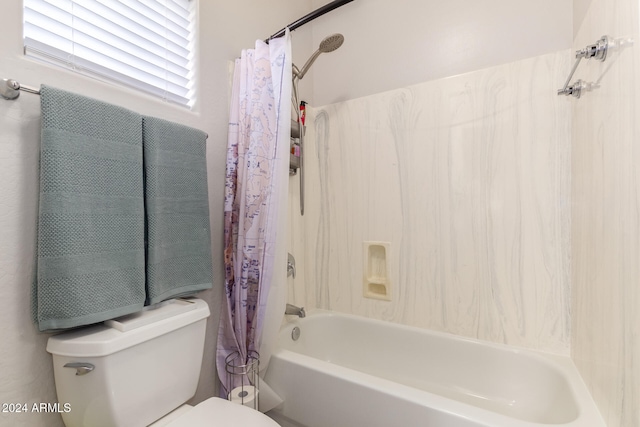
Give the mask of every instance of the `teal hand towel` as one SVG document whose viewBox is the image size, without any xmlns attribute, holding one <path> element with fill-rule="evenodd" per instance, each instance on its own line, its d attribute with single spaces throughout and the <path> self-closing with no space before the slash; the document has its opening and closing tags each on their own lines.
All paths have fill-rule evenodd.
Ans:
<svg viewBox="0 0 640 427">
<path fill-rule="evenodd" d="M 42 126 L 38 230 L 37 275 L 33 291 L 34 316 L 40 330 L 69 328 L 98 322 L 140 310 L 145 300 L 144 208 L 141 116 L 126 109 L 43 85 L 41 89 Z"/>
<path fill-rule="evenodd" d="M 145 170 L 145 201 L 147 221 L 147 304 L 153 304 L 170 298 L 191 294 L 212 287 L 212 273 L 206 161 L 206 134 L 199 130 L 153 117 L 143 117 L 143 139 Z"/>
</svg>

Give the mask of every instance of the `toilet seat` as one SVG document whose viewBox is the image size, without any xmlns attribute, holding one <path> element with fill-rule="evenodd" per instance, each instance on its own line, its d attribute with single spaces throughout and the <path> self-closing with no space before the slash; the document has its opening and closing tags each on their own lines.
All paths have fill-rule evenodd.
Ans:
<svg viewBox="0 0 640 427">
<path fill-rule="evenodd" d="M 257 411 L 239 404 L 232 403 L 224 399 L 216 397 L 212 397 L 200 403 L 178 418 L 167 424 L 166 427 L 231 427 L 235 426 L 242 427 L 280 427 L 277 423 L 265 415 Z"/>
</svg>

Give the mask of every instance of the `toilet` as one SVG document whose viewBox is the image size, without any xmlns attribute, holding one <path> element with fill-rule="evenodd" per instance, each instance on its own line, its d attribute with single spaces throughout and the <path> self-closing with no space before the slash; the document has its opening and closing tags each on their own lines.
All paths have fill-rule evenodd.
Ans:
<svg viewBox="0 0 640 427">
<path fill-rule="evenodd" d="M 136 313 L 88 327 L 69 331 L 50 337 L 47 346 L 47 351 L 52 354 L 57 395 L 60 406 L 69 409 L 61 413 L 66 427 L 230 427 L 235 426 L 258 427 L 278 427 L 277 423 L 258 411 L 217 397 L 210 398 L 193 407 L 185 404 L 195 394 L 203 358 L 206 320 L 210 313 L 205 301 L 198 299 L 175 299 L 152 306 Z"/>
</svg>

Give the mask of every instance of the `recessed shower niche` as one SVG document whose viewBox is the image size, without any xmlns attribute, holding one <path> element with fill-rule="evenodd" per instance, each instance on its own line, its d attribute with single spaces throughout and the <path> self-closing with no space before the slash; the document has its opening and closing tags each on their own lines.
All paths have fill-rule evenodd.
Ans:
<svg viewBox="0 0 640 427">
<path fill-rule="evenodd" d="M 391 301 L 391 284 L 389 276 L 388 260 L 388 256 L 390 249 L 390 243 L 386 242 L 364 242 L 363 291 L 363 297 L 368 298 Z"/>
</svg>

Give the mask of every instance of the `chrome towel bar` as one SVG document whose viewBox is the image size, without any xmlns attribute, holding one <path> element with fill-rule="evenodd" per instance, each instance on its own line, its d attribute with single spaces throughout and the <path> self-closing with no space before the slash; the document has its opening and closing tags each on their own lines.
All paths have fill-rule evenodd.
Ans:
<svg viewBox="0 0 640 427">
<path fill-rule="evenodd" d="M 40 95 L 40 90 L 36 89 L 26 86 L 22 86 L 19 82 L 13 79 L 3 79 L 0 85 L 0 96 L 8 100 L 13 100 L 19 97 L 21 91 L 23 91 L 35 94 Z"/>
</svg>

